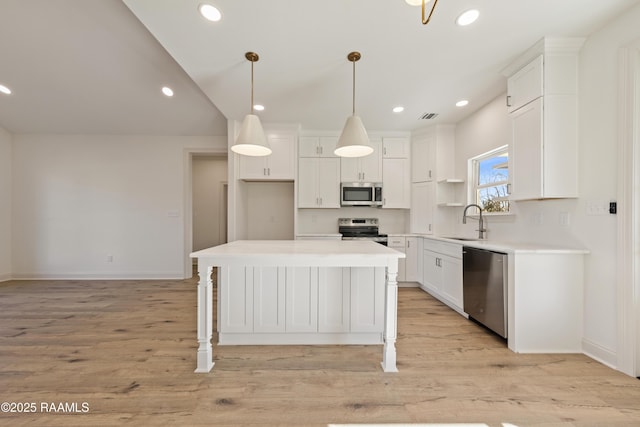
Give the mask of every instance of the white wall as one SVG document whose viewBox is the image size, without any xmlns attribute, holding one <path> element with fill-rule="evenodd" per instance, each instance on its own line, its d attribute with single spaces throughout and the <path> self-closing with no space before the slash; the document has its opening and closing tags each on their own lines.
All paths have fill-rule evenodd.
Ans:
<svg viewBox="0 0 640 427">
<path fill-rule="evenodd" d="M 409 210 L 403 209 L 387 209 L 367 207 L 344 207 L 336 209 L 298 209 L 298 234 L 313 234 L 338 233 L 338 218 L 379 218 L 379 230 L 381 234 L 404 234 L 409 228 Z"/>
<path fill-rule="evenodd" d="M 584 348 L 586 352 L 612 366 L 616 365 L 617 310 L 616 305 L 616 215 L 587 215 L 586 205 L 596 202 L 600 203 L 615 200 L 617 192 L 617 134 L 618 48 L 640 38 L 640 4 L 587 39 L 580 55 L 579 132 L 580 136 L 579 159 L 580 199 L 518 202 L 513 203 L 513 216 L 499 218 L 489 217 L 487 225 L 490 238 L 498 240 L 521 241 L 586 247 L 590 252 L 586 259 L 585 276 L 585 289 Z M 457 125 L 456 133 L 456 173 L 466 177 L 467 159 L 507 143 L 510 137 L 510 127 L 503 94 Z M 473 223 L 463 227 L 461 223 L 461 210 L 457 209 L 457 232 L 472 235 L 477 224 Z M 570 220 L 568 227 L 560 224 L 560 215 L 568 213 Z"/>
<path fill-rule="evenodd" d="M 248 240 L 294 240 L 294 182 L 245 182 L 246 191 L 247 221 L 246 227 Z"/>
<path fill-rule="evenodd" d="M 11 233 L 12 225 L 11 218 L 12 196 L 12 136 L 2 128 L 0 128 L 0 281 L 6 280 L 10 279 L 12 274 Z"/>
<path fill-rule="evenodd" d="M 193 251 L 219 245 L 226 242 L 226 230 L 221 227 L 226 227 L 226 203 L 222 198 L 226 196 L 223 191 L 223 183 L 227 183 L 227 158 L 215 156 L 194 156 L 192 165 L 193 187 L 192 207 L 193 223 Z"/>
<path fill-rule="evenodd" d="M 185 176 L 185 152 L 187 148 L 207 150 L 218 146 L 226 150 L 226 137 L 195 137 L 16 135 L 13 142 L 13 278 L 159 278 L 184 277 L 187 250 L 185 246 Z"/>
</svg>

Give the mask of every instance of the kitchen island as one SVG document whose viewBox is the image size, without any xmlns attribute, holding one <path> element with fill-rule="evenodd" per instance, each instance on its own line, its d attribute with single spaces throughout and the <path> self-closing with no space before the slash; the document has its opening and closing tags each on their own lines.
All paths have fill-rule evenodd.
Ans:
<svg viewBox="0 0 640 427">
<path fill-rule="evenodd" d="M 196 372 L 209 372 L 213 366 L 212 326 L 213 322 L 213 289 L 211 276 L 213 267 L 217 267 L 218 302 L 217 307 L 218 344 L 222 345 L 377 344 L 383 345 L 382 369 L 386 372 L 396 372 L 397 288 L 398 259 L 406 257 L 403 253 L 371 241 L 363 240 L 344 241 L 340 240 L 294 240 L 290 241 L 237 241 L 191 253 L 191 257 L 198 259 L 198 293 L 197 326 L 198 347 Z"/>
</svg>

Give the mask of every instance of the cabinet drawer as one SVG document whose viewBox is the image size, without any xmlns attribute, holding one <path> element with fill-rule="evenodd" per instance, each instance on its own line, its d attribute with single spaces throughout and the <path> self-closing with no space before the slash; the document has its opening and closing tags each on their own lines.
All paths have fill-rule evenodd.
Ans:
<svg viewBox="0 0 640 427">
<path fill-rule="evenodd" d="M 388 246 L 391 247 L 400 247 L 404 248 L 406 243 L 406 238 L 403 236 L 388 236 Z"/>
<path fill-rule="evenodd" d="M 423 246 L 424 250 L 427 250 L 441 254 L 446 255 L 457 258 L 462 258 L 462 244 L 453 243 L 438 241 L 430 239 L 424 239 Z"/>
</svg>

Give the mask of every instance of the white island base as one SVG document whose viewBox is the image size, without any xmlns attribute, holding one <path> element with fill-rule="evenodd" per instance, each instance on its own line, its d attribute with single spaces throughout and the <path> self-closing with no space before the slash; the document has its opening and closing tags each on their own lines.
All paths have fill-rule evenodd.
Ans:
<svg viewBox="0 0 640 427">
<path fill-rule="evenodd" d="M 200 280 L 198 286 L 198 351 L 196 372 L 208 372 L 213 368 L 212 323 L 212 285 L 210 277 L 214 266 L 218 267 L 218 295 L 217 318 L 219 345 L 290 345 L 297 344 L 314 345 L 323 344 L 350 345 L 376 344 L 383 345 L 382 369 L 386 372 L 397 372 L 395 343 L 397 326 L 397 263 L 405 254 L 370 241 L 298 241 L 238 241 L 196 252 L 190 256 L 197 258 Z"/>
</svg>

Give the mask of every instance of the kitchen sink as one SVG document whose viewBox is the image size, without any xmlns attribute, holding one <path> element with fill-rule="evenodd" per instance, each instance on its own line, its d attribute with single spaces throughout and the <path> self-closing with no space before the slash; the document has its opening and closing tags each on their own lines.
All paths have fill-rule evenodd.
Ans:
<svg viewBox="0 0 640 427">
<path fill-rule="evenodd" d="M 464 241 L 476 241 L 481 240 L 478 238 L 462 237 L 446 236 L 442 236 L 443 238 L 455 240 Z"/>
</svg>

